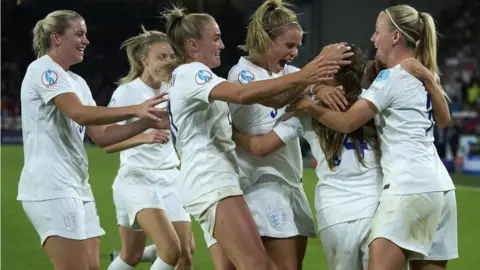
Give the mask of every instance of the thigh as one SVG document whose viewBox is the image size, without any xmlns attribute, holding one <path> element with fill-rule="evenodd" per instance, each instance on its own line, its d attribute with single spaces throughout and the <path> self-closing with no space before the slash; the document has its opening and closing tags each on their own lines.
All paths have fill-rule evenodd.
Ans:
<svg viewBox="0 0 480 270">
<path fill-rule="evenodd" d="M 215 270 L 235 270 L 236 268 L 223 251 L 219 243 L 215 243 L 210 246 L 209 247 L 209 252 L 211 256 L 214 266 Z"/>
<path fill-rule="evenodd" d="M 297 250 L 297 243 L 295 237 L 285 238 L 277 238 L 263 237 L 262 240 L 265 247 L 270 258 L 275 264 L 279 269 L 283 269 L 287 270 L 289 269 L 293 270 L 297 269 L 300 262 L 298 257 Z"/>
<path fill-rule="evenodd" d="M 51 262 L 55 270 L 90 270 L 89 245 L 86 240 L 77 240 L 69 239 L 58 236 L 50 236 L 45 242 L 44 247 L 45 251 Z"/>
<path fill-rule="evenodd" d="M 267 253 L 258 234 L 253 218 L 249 209 L 242 196 L 226 198 L 219 202 L 216 208 L 216 214 L 214 231 L 213 235 L 220 245 L 224 253 L 233 263 L 237 268 L 244 269 L 248 269 L 254 265 L 259 264 L 259 269 L 263 269 L 269 262 Z"/>
</svg>

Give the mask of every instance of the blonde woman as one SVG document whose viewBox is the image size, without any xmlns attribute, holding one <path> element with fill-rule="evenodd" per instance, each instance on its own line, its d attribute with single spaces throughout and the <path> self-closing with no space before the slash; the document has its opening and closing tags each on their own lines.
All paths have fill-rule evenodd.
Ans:
<svg viewBox="0 0 480 270">
<path fill-rule="evenodd" d="M 363 92 L 361 98 L 345 112 L 335 112 L 314 104 L 309 99 L 303 99 L 292 106 L 291 110 L 301 114 L 308 114 L 328 127 L 343 133 L 350 133 L 374 117 L 380 139 L 382 155 L 381 164 L 384 177 L 380 203 L 372 223 L 369 252 L 369 269 L 401 269 L 409 260 L 413 269 L 446 269 L 447 261 L 458 257 L 457 240 L 457 227 L 455 189 L 451 178 L 440 159 L 433 143 L 433 126 L 446 127 L 451 121 L 445 95 L 438 82 L 438 70 L 436 62 L 436 32 L 432 17 L 428 13 L 419 12 L 407 5 L 391 6 L 380 13 L 377 19 L 375 32 L 371 39 L 377 49 L 377 58 L 386 68 L 380 72 L 369 89 Z"/>
<path fill-rule="evenodd" d="M 179 172 L 177 168 L 180 163 L 172 143 L 169 139 L 169 132 L 147 131 L 123 142 L 103 148 L 108 152 L 120 151 L 120 167 L 113 185 L 113 194 L 122 246 L 120 255 L 114 259 L 108 269 L 115 270 L 126 270 L 133 269 L 143 256 L 147 234 L 156 248 L 150 246 L 145 249 L 145 253 L 153 255 L 158 251 L 158 257 L 154 262 L 151 269 L 181 269 L 191 269 L 192 246 L 192 235 L 190 217 L 186 212 L 180 199 L 178 190 Z M 125 41 L 122 47 L 125 47 L 130 67 L 129 73 L 119 81 L 120 86 L 114 91 L 109 107 L 125 106 L 138 104 L 159 93 L 166 93 L 165 78 L 158 74 L 156 70 L 173 59 L 174 55 L 165 34 L 158 31 L 146 31 L 144 28 L 142 33 Z M 136 120 L 131 119 L 118 124 L 125 124 Z"/>
<path fill-rule="evenodd" d="M 59 10 L 51 13 L 37 23 L 33 31 L 33 48 L 38 58 L 28 66 L 21 88 L 22 122 L 25 162 L 20 178 L 17 199 L 21 201 L 27 216 L 40 237 L 41 243 L 55 270 L 72 270 L 99 269 L 99 237 L 105 233 L 100 226 L 93 195 L 88 179 L 88 159 L 83 143 L 85 133 L 100 147 L 123 141 L 140 133 L 149 128 L 168 128 L 165 109 L 156 109 L 155 106 L 163 101 L 162 94 L 154 96 L 140 104 L 115 108 L 97 107 L 87 84 L 83 78 L 69 70 L 71 66 L 82 62 L 85 50 L 89 43 L 86 36 L 87 28 L 84 20 L 77 12 L 66 10 Z M 117 125 L 105 126 L 132 118 L 133 116 L 141 119 L 123 126 Z"/>
</svg>

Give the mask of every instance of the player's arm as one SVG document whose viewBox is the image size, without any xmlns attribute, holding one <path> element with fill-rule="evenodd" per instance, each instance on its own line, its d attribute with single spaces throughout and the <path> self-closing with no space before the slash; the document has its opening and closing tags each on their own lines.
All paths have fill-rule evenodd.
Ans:
<svg viewBox="0 0 480 270">
<path fill-rule="evenodd" d="M 168 119 L 168 112 L 164 109 L 155 108 L 156 105 L 167 100 L 163 97 L 167 94 L 164 93 L 157 95 L 141 104 L 129 106 L 112 108 L 97 106 L 89 106 L 83 105 L 77 95 L 72 92 L 67 92 L 55 96 L 52 100 L 59 110 L 66 114 L 71 119 L 81 125 L 100 125 L 111 124 L 129 119 L 135 117 L 144 118 L 148 118 L 156 120 L 163 119 L 163 120 Z"/>
<path fill-rule="evenodd" d="M 434 80 L 424 80 L 425 87 L 430 95 L 432 104 L 435 122 L 436 125 L 441 128 L 445 128 L 449 126 L 452 122 L 447 101 L 445 96 L 439 84 Z"/>
<path fill-rule="evenodd" d="M 265 157 L 269 155 L 279 149 L 285 146 L 285 144 L 276 133 L 272 130 L 266 134 L 257 136 L 251 136 L 245 133 L 241 132 L 237 132 L 233 135 L 233 139 L 237 146 L 250 154 L 254 156 Z"/>
<path fill-rule="evenodd" d="M 307 87 L 303 86 L 299 86 L 294 89 L 272 97 L 262 101 L 258 103 L 260 104 L 269 107 L 277 109 L 283 108 L 284 107 L 291 102 L 296 98 L 306 91 L 304 90 L 310 88 L 310 86 Z"/>
<path fill-rule="evenodd" d="M 135 136 L 129 139 L 120 142 L 115 144 L 102 147 L 106 153 L 112 153 L 117 152 L 136 147 L 137 146 L 145 144 L 164 143 L 168 142 L 170 132 L 167 130 L 155 130 L 149 133 L 142 133 Z"/>
<path fill-rule="evenodd" d="M 331 110 L 316 104 L 308 98 L 304 98 L 296 103 L 294 106 L 288 108 L 288 111 L 298 115 L 310 116 L 328 127 L 339 132 L 346 134 L 350 133 L 359 128 L 371 119 L 377 114 L 377 110 L 374 104 L 368 100 L 362 99 L 355 102 L 351 107 L 351 108 L 344 112 Z"/>
<path fill-rule="evenodd" d="M 285 146 L 289 142 L 299 137 L 302 129 L 302 126 L 299 118 L 294 117 L 279 123 L 269 132 L 263 135 L 255 136 L 251 136 L 245 133 L 238 132 L 234 127 L 233 132 L 233 139 L 240 148 L 255 156 L 265 157 Z"/>
<path fill-rule="evenodd" d="M 402 61 L 401 65 L 403 69 L 404 69 L 418 79 L 423 81 L 427 92 L 430 94 L 433 110 L 435 122 L 438 127 L 443 128 L 448 127 L 451 123 L 451 117 L 447 100 L 443 91 L 440 85 L 440 82 L 436 75 L 434 74 L 425 67 L 417 60 L 413 58 L 409 58 L 409 59 Z"/>
<path fill-rule="evenodd" d="M 111 145 L 121 142 L 130 138 L 144 131 L 149 128 L 162 129 L 169 129 L 169 120 L 156 121 L 148 119 L 141 119 L 124 125 L 117 125 L 87 126 L 86 132 L 95 144 L 102 148 Z"/>
</svg>

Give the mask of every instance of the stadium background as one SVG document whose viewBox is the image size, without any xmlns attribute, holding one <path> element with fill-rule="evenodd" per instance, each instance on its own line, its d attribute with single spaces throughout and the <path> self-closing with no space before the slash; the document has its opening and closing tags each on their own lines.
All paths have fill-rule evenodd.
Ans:
<svg viewBox="0 0 480 270">
<path fill-rule="evenodd" d="M 440 36 L 438 61 L 443 74 L 442 83 L 452 100 L 451 109 L 454 122 L 448 129 L 436 129 L 436 145 L 457 186 L 460 259 L 453 261 L 449 269 L 479 269 L 480 213 L 478 209 L 480 202 L 480 89 L 479 85 L 480 43 L 480 0 L 468 0 L 456 2 L 447 0 L 371 0 L 367 1 L 351 0 L 290 0 L 296 7 L 302 25 L 306 32 L 296 65 L 301 66 L 318 53 L 323 45 L 334 42 L 345 41 L 359 45 L 370 59 L 374 56 L 374 49 L 369 39 L 374 30 L 375 21 L 379 11 L 394 4 L 410 4 L 418 10 L 431 13 L 437 19 Z M 50 269 L 50 265 L 39 245 L 39 239 L 26 217 L 20 204 L 15 200 L 19 176 L 23 165 L 21 130 L 20 85 L 27 66 L 35 58 L 31 49 L 31 31 L 36 21 L 55 9 L 71 9 L 77 11 L 86 19 L 90 44 L 87 48 L 84 62 L 72 68 L 88 82 L 97 104 L 106 106 L 115 88 L 114 82 L 124 74 L 128 67 L 124 52 L 119 50 L 120 43 L 127 38 L 138 33 L 142 24 L 148 29 L 165 30 L 158 14 L 172 1 L 150 0 L 7 0 L 1 2 L 1 144 L 1 225 L 1 269 L 10 270 L 37 269 Z M 222 66 L 214 70 L 220 76 L 226 77 L 228 71 L 243 53 L 236 46 L 243 42 L 249 17 L 262 0 L 182 0 L 190 12 L 206 12 L 214 16 L 221 27 L 225 49 L 222 53 Z M 107 233 L 101 240 L 101 251 L 102 269 L 106 269 L 108 262 L 108 250 L 119 245 L 111 188 L 119 163 L 117 154 L 107 155 L 87 140 L 86 145 L 90 163 L 90 178 L 102 224 Z M 309 242 L 304 269 L 327 269 L 318 238 Z M 195 269 L 213 269 L 200 230 L 195 223 L 196 249 L 194 256 Z M 308 145 L 302 145 L 305 163 L 305 188 L 312 203 L 316 178 L 311 166 L 311 160 Z M 149 265 L 143 265 L 137 269 L 149 269 Z"/>
</svg>

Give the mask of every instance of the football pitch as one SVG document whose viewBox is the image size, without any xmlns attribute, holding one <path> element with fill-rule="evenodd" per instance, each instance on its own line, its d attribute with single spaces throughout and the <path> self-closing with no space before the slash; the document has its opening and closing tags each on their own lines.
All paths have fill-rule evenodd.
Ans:
<svg viewBox="0 0 480 270">
<path fill-rule="evenodd" d="M 40 246 L 40 240 L 25 214 L 20 203 L 16 199 L 18 182 L 23 163 L 23 152 L 21 146 L 1 146 L 1 270 L 25 270 L 30 269 L 43 270 L 52 269 L 47 257 Z M 458 234 L 460 258 L 453 261 L 449 264 L 449 269 L 458 270 L 467 270 L 480 269 L 480 176 L 474 176 L 455 174 L 453 177 L 457 187 L 458 225 Z M 111 187 L 119 165 L 119 159 L 118 154 L 107 154 L 95 147 L 86 146 L 90 165 L 90 181 L 95 197 L 101 224 L 106 233 L 101 239 L 101 269 L 107 269 L 109 262 L 108 253 L 111 249 L 120 245 L 119 235 L 116 226 L 116 218 L 113 203 Z M 203 239 L 203 234 L 197 224 L 193 221 L 193 229 L 195 234 L 196 248 L 194 255 L 194 268 L 198 270 L 213 268 L 209 254 Z M 304 270 L 327 269 L 325 258 L 318 238 L 309 240 L 304 266 Z M 315 172 L 311 169 L 305 169 L 304 178 L 304 185 L 310 202 L 313 208 L 313 198 L 316 181 Z M 149 269 L 150 264 L 140 264 L 136 269 Z"/>
</svg>

